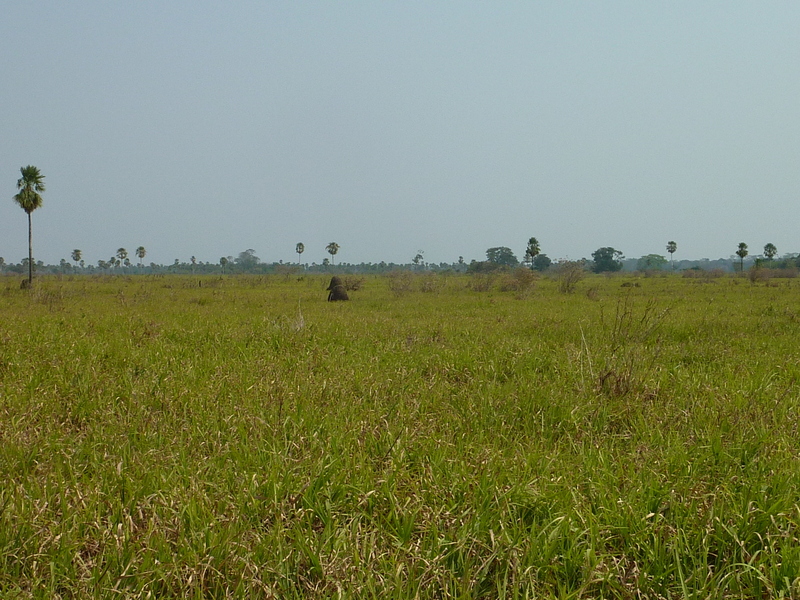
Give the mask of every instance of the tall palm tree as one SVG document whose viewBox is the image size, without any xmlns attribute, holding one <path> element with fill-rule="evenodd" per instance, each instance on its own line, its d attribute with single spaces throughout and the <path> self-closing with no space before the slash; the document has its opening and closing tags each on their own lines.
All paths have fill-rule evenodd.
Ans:
<svg viewBox="0 0 800 600">
<path fill-rule="evenodd" d="M 740 272 L 743 272 L 743 263 L 744 259 L 748 254 L 748 247 L 746 243 L 740 242 L 737 248 L 736 255 L 740 257 Z"/>
<path fill-rule="evenodd" d="M 674 269 L 674 261 L 673 257 L 674 253 L 677 249 L 677 245 L 675 241 L 669 241 L 667 244 L 666 249 L 671 256 L 671 264 L 673 271 Z"/>
<path fill-rule="evenodd" d="M 16 203 L 27 213 L 28 221 L 28 244 L 29 248 L 28 265 L 29 274 L 28 277 L 28 288 L 32 285 L 33 258 L 32 255 L 32 236 L 31 213 L 36 209 L 42 206 L 43 200 L 40 194 L 45 191 L 44 177 L 37 167 L 29 165 L 20 169 L 22 177 L 17 181 L 17 189 L 20 190 L 13 198 Z"/>
<path fill-rule="evenodd" d="M 777 249 L 775 245 L 771 243 L 769 243 L 764 246 L 764 256 L 770 261 L 772 261 L 777 253 Z"/>
<path fill-rule="evenodd" d="M 533 264 L 534 259 L 540 254 L 540 245 L 538 240 L 534 237 L 529 239 L 525 254 L 526 259 Z"/>
<path fill-rule="evenodd" d="M 139 258 L 139 265 L 141 269 L 142 263 L 142 262 L 146 254 L 146 250 L 143 246 L 139 246 L 135 251 L 135 255 Z"/>
<path fill-rule="evenodd" d="M 78 264 L 82 257 L 82 251 L 79 249 L 74 249 L 71 254 L 72 261 L 73 260 L 76 264 L 76 269 L 78 265 Z"/>
<path fill-rule="evenodd" d="M 327 252 L 331 255 L 332 259 L 332 264 L 335 264 L 334 256 L 339 252 L 340 246 L 335 242 L 330 242 L 326 247 Z"/>
<path fill-rule="evenodd" d="M 301 260 L 301 256 L 300 256 L 304 251 L 304 245 L 302 242 L 298 242 L 296 246 L 296 252 L 298 255 L 298 264 L 300 264 Z"/>
</svg>

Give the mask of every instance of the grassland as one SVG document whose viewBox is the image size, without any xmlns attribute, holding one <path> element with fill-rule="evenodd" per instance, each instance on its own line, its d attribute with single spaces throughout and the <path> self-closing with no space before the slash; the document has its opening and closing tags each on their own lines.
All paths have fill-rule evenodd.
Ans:
<svg viewBox="0 0 800 600">
<path fill-rule="evenodd" d="M 0 594 L 4 598 L 164 597 L 203 598 L 800 598 L 800 394 L 800 279 L 753 284 L 740 277 L 714 279 L 591 277 L 572 294 L 559 293 L 557 282 L 541 277 L 529 291 L 477 291 L 465 276 L 368 279 L 349 303 L 327 304 L 322 278 L 168 277 L 41 279 L 32 291 L 18 290 L 18 280 L 0 280 Z"/>
</svg>

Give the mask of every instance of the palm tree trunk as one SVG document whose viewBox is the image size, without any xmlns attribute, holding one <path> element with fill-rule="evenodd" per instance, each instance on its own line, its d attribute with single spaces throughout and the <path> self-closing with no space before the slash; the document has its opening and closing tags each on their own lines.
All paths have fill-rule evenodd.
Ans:
<svg viewBox="0 0 800 600">
<path fill-rule="evenodd" d="M 32 235 L 31 214 L 29 211 L 27 214 L 28 218 L 29 240 L 29 277 L 28 279 L 29 287 L 32 286 L 33 259 L 32 254 Z"/>
</svg>

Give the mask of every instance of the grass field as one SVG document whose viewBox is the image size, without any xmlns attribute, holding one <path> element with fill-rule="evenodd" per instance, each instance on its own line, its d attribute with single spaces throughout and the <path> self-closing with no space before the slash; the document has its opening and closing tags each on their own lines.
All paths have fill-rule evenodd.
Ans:
<svg viewBox="0 0 800 600">
<path fill-rule="evenodd" d="M 170 597 L 203 598 L 800 598 L 800 279 L 752 284 L 745 278 L 589 277 L 566 295 L 552 279 L 540 278 L 528 291 L 479 291 L 467 276 L 369 277 L 348 303 L 325 303 L 327 281 L 317 277 L 139 277 L 40 279 L 32 291 L 20 290 L 17 278 L 0 281 L 0 598 Z"/>
</svg>

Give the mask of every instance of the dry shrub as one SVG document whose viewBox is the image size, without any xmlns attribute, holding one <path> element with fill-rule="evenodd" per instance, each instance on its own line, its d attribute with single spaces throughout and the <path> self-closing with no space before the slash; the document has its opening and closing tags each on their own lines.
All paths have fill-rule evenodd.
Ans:
<svg viewBox="0 0 800 600">
<path fill-rule="evenodd" d="M 518 267 L 512 271 L 503 275 L 500 281 L 500 290 L 506 292 L 510 291 L 517 292 L 523 292 L 531 290 L 535 284 L 536 274 L 531 270 L 524 267 Z"/>
<path fill-rule="evenodd" d="M 486 292 L 490 291 L 494 282 L 494 277 L 489 274 L 475 274 L 470 276 L 467 286 L 470 290 L 477 292 Z"/>
<path fill-rule="evenodd" d="M 559 284 L 559 291 L 563 293 L 573 293 L 578 283 L 585 277 L 586 273 L 584 265 L 581 261 L 561 261 L 554 267 L 555 276 Z"/>
<path fill-rule="evenodd" d="M 723 277 L 726 273 L 721 269 L 717 269 L 707 270 L 696 268 L 684 270 L 682 275 L 684 278 L 711 279 L 715 279 Z"/>
<path fill-rule="evenodd" d="M 772 270 L 774 274 L 773 277 L 780 278 L 796 278 L 798 275 L 798 268 L 782 268 L 780 269 L 774 269 Z"/>
<path fill-rule="evenodd" d="M 764 271 L 768 278 L 796 278 L 798 275 L 798 268 L 761 268 L 760 270 Z"/>
<path fill-rule="evenodd" d="M 386 274 L 389 284 L 389 288 L 394 294 L 399 295 L 405 294 L 412 291 L 412 285 L 413 277 L 410 271 L 402 270 L 395 270 Z"/>
<path fill-rule="evenodd" d="M 617 302 L 615 313 L 612 319 L 608 319 L 605 314 L 601 313 L 601 325 L 602 333 L 596 339 L 597 346 L 594 350 L 594 357 L 588 361 L 590 372 L 596 383 L 596 391 L 611 397 L 621 397 L 632 393 L 645 398 L 657 392 L 657 385 L 652 382 L 657 371 L 658 351 L 657 333 L 670 311 L 669 307 L 660 309 L 652 298 L 642 309 L 635 309 L 633 297 L 629 295 Z M 588 358 L 592 353 L 584 336 L 583 345 Z"/>
<path fill-rule="evenodd" d="M 747 275 L 750 282 L 754 284 L 761 282 L 768 282 L 771 277 L 770 270 L 759 267 L 753 267 L 748 271 Z"/>
<path fill-rule="evenodd" d="M 60 287 L 52 289 L 44 289 L 41 287 L 37 286 L 31 289 L 31 299 L 37 303 L 45 306 L 51 311 L 63 308 L 63 306 L 66 295 L 65 291 Z"/>
<path fill-rule="evenodd" d="M 433 293 L 438 292 L 444 287 L 444 280 L 433 272 L 420 278 L 420 291 L 428 293 Z"/>
<path fill-rule="evenodd" d="M 365 277 L 351 276 L 344 276 L 343 279 L 343 285 L 347 291 L 357 291 L 361 289 L 365 281 Z"/>
<path fill-rule="evenodd" d="M 302 272 L 303 268 L 299 265 L 283 264 L 275 266 L 275 273 L 283 276 L 287 282 L 291 276 L 296 274 Z"/>
</svg>

